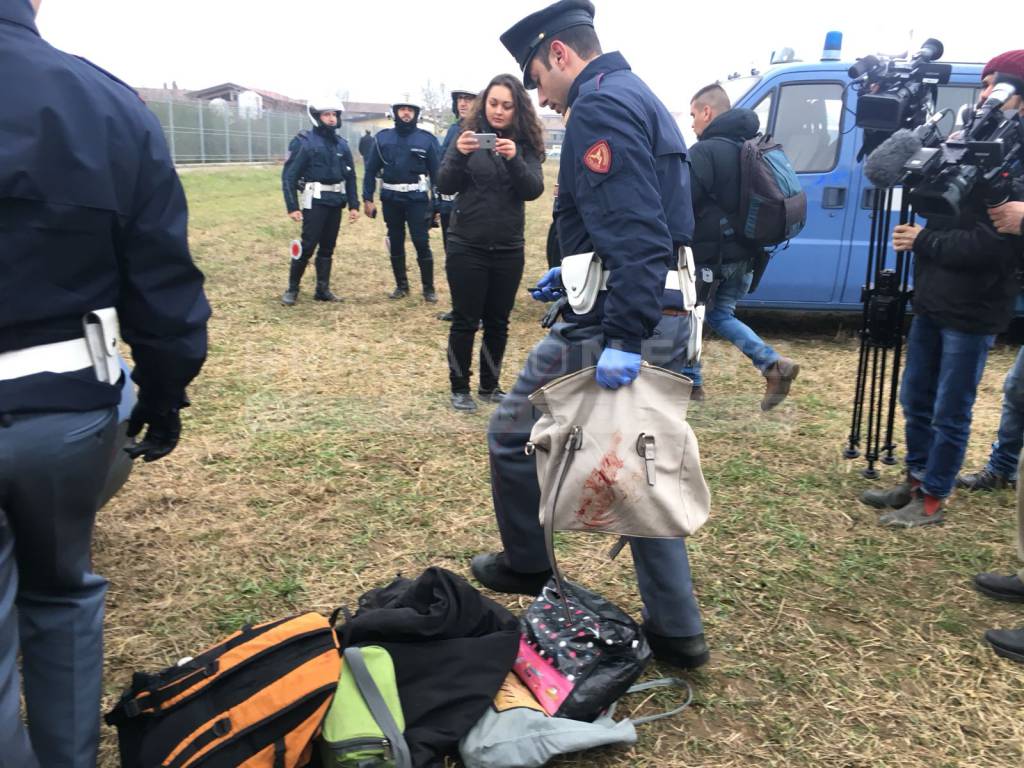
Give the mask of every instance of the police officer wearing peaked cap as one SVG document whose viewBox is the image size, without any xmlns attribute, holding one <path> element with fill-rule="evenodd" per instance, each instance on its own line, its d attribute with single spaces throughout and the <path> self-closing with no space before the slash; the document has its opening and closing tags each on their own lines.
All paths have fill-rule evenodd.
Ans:
<svg viewBox="0 0 1024 768">
<path fill-rule="evenodd" d="M 595 363 L 597 384 L 613 389 L 633 383 L 643 359 L 678 372 L 685 363 L 689 324 L 678 282 L 671 286 L 678 248 L 691 242 L 694 227 L 685 145 L 674 118 L 618 53 L 603 54 L 593 26 L 594 6 L 586 0 L 562 0 L 523 19 L 502 35 L 501 40 L 522 67 L 526 85 L 537 89 L 540 103 L 564 114 L 571 108 L 561 155 L 556 219 L 563 254 L 598 253 L 609 278 L 593 310 L 582 316 L 568 311 L 531 353 L 516 384 L 492 416 L 488 434 L 495 511 L 505 551 L 475 556 L 470 567 L 481 584 L 497 591 L 537 595 L 550 575 L 542 530 L 538 522 L 539 493 L 534 460 L 523 451 L 536 418 L 527 396 L 554 378 Z M 656 658 L 687 668 L 701 666 L 709 657 L 683 539 L 631 539 L 639 589 L 645 605 L 645 630 Z M 561 268 L 554 268 L 539 281 L 534 298 L 551 300 L 559 290 Z"/>
<path fill-rule="evenodd" d="M 332 261 L 341 222 L 341 211 L 347 201 L 350 223 L 359 217 L 359 201 L 354 160 L 348 142 L 336 133 L 343 107 L 337 98 L 326 98 L 307 105 L 307 111 L 314 127 L 312 131 L 303 131 L 294 137 L 289 146 L 289 154 L 282 171 L 282 186 L 289 217 L 302 223 L 301 254 L 291 261 L 288 286 L 281 300 L 284 305 L 295 305 L 301 278 L 315 249 L 316 286 L 313 298 L 317 301 L 336 302 L 342 300 L 329 289 Z M 297 192 L 300 178 L 305 180 L 304 188 Z"/>
<path fill-rule="evenodd" d="M 6 80 L 0 108 L 0 395 L 0 764 L 22 768 L 92 768 L 96 765 L 103 658 L 102 635 L 106 581 L 91 570 L 91 541 L 94 519 L 114 452 L 121 372 L 117 363 L 115 314 L 134 358 L 138 400 L 130 418 L 130 434 L 146 429 L 145 438 L 130 452 L 151 462 L 169 454 L 180 434 L 179 409 L 186 404 L 186 388 L 205 362 L 210 309 L 188 247 L 186 201 L 157 119 L 128 86 L 83 60 L 54 49 L 39 37 L 30 0 L 0 0 L 0 68 Z M 27 730 L 20 719 L 19 649 L 28 721 Z"/>
<path fill-rule="evenodd" d="M 388 297 L 399 300 L 409 294 L 405 252 L 405 231 L 407 226 L 416 251 L 424 299 L 435 304 L 437 300 L 434 284 L 433 258 L 429 242 L 429 231 L 436 212 L 436 197 L 433 190 L 439 167 L 439 144 L 435 136 L 417 126 L 421 108 L 417 105 L 400 102 L 392 106 L 395 127 L 378 132 L 374 147 L 366 161 L 363 190 L 364 212 L 372 218 L 375 214 L 374 197 L 378 173 L 381 177 L 381 198 L 396 288 Z"/>
</svg>

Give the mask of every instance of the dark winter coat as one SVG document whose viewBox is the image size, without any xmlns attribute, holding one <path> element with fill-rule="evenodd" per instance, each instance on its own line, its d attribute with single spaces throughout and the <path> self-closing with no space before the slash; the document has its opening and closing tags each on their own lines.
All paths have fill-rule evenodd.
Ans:
<svg viewBox="0 0 1024 768">
<path fill-rule="evenodd" d="M 358 612 L 339 631 L 342 646 L 373 644 L 383 646 L 392 657 L 406 726 L 404 733 L 416 768 L 441 765 L 445 754 L 455 754 L 460 740 L 486 711 L 516 659 L 520 635 L 518 620 L 506 609 L 482 595 L 462 578 L 442 568 L 431 567 L 413 581 L 399 577 L 389 586 L 371 591 L 360 599 Z"/>
<path fill-rule="evenodd" d="M 477 247 L 500 249 L 521 248 L 524 244 L 525 202 L 538 198 L 545 190 L 540 157 L 523 143 L 517 143 L 517 154 L 508 161 L 491 150 L 479 150 L 466 157 L 456 148 L 457 141 L 452 141 L 443 158 L 438 178 L 438 192 L 447 195 L 458 194 L 449 225 L 449 239 Z M 488 127 L 481 127 L 478 132 L 496 132 Z"/>
<path fill-rule="evenodd" d="M 698 142 L 690 149 L 689 156 L 691 170 L 692 194 L 695 216 L 694 257 L 698 264 L 716 263 L 721 245 L 723 262 L 734 262 L 752 258 L 758 251 L 757 247 L 739 242 L 727 233 L 736 231 L 736 217 L 740 203 L 740 148 L 743 142 L 755 136 L 760 128 L 757 115 L 749 109 L 735 108 L 719 115 L 707 126 Z"/>
<path fill-rule="evenodd" d="M 972 206 L 965 207 L 958 219 L 931 218 L 914 242 L 914 290 L 913 307 L 915 314 L 925 315 L 941 326 L 966 333 L 993 334 L 1004 331 L 1012 319 L 1020 288 L 1018 275 L 1021 238 L 998 234 L 993 227 L 983 204 L 979 201 Z M 1021 190 L 1018 186 L 1018 199 L 1022 199 Z"/>
</svg>

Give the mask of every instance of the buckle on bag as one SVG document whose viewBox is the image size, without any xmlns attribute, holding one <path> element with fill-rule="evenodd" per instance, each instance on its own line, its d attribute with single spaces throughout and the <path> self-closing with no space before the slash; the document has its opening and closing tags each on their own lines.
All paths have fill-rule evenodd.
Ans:
<svg viewBox="0 0 1024 768">
<path fill-rule="evenodd" d="M 648 485 L 652 487 L 655 485 L 655 458 L 656 454 L 655 447 L 655 437 L 641 432 L 637 439 L 636 446 L 636 450 L 639 456 L 644 459 L 646 477 Z"/>
</svg>

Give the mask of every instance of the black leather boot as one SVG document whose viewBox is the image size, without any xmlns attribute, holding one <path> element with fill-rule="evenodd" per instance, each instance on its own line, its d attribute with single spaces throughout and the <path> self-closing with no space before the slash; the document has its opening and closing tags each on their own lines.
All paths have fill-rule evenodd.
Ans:
<svg viewBox="0 0 1024 768">
<path fill-rule="evenodd" d="M 317 301 L 334 302 L 342 302 L 342 298 L 332 293 L 329 286 L 332 263 L 331 259 L 320 259 L 318 258 L 315 263 L 317 277 L 316 288 L 313 298 Z"/>
<path fill-rule="evenodd" d="M 296 303 L 300 282 L 306 267 L 307 262 L 292 259 L 291 264 L 290 263 L 288 288 L 281 297 L 281 302 L 286 306 L 291 306 Z"/>
</svg>

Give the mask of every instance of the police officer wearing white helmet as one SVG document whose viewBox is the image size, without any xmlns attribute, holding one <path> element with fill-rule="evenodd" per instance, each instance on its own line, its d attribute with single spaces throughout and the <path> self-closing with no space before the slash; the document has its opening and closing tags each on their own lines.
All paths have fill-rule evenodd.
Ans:
<svg viewBox="0 0 1024 768">
<path fill-rule="evenodd" d="M 440 144 L 433 134 L 417 126 L 421 110 L 419 105 L 406 102 L 397 102 L 392 105 L 394 128 L 381 130 L 376 136 L 374 148 L 366 159 L 363 189 L 364 211 L 368 216 L 375 216 L 374 198 L 378 173 L 381 178 L 381 200 L 396 288 L 388 297 L 392 299 L 406 298 L 410 292 L 405 255 L 405 233 L 407 227 L 417 255 L 424 301 L 436 304 L 433 260 L 428 233 L 437 215 L 437 199 L 434 193 L 440 158 Z"/>
<path fill-rule="evenodd" d="M 336 133 L 344 108 L 339 98 L 328 97 L 307 103 L 307 111 L 314 127 L 311 131 L 302 131 L 294 137 L 289 146 L 289 155 L 282 171 L 282 185 L 288 216 L 294 221 L 302 223 L 301 254 L 293 258 L 290 266 L 288 286 L 280 301 L 287 307 L 296 303 L 301 278 L 315 249 L 316 286 L 313 298 L 318 301 L 337 302 L 343 300 L 330 290 L 332 258 L 341 222 L 342 209 L 347 201 L 350 223 L 359 217 L 359 201 L 354 159 L 348 142 Z"/>
</svg>

